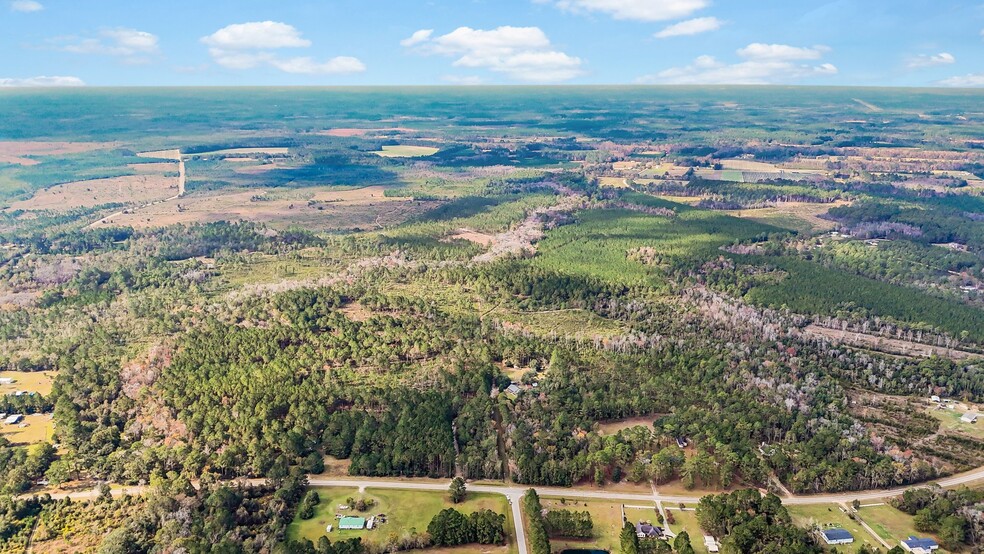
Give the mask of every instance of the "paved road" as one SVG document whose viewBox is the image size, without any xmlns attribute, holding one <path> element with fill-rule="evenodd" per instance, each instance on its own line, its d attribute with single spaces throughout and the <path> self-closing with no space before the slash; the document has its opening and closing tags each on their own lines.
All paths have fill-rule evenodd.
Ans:
<svg viewBox="0 0 984 554">
<path fill-rule="evenodd" d="M 951 488 L 977 481 L 984 481 L 984 466 L 968 472 L 937 480 L 930 483 L 890 489 L 862 491 L 823 495 L 783 496 L 782 501 L 786 505 L 833 504 L 849 504 L 855 500 L 866 501 L 887 498 L 901 495 L 905 490 L 927 486 L 934 483 L 946 488 Z M 574 499 L 595 499 L 626 503 L 631 502 L 643 502 L 658 505 L 662 503 L 698 503 L 701 496 L 665 495 L 654 488 L 652 493 L 627 493 L 612 491 L 575 488 L 534 487 L 541 496 L 556 496 Z M 438 480 L 406 480 L 379 478 L 328 478 L 312 474 L 309 479 L 310 486 L 333 487 L 378 488 L 446 492 L 450 483 Z M 525 529 L 520 508 L 521 497 L 530 488 L 506 484 L 468 484 L 468 491 L 503 494 L 511 501 L 511 508 L 515 524 L 519 554 L 528 554 Z M 53 499 L 69 496 L 74 500 L 93 499 L 99 494 L 96 489 L 52 494 Z M 129 486 L 114 489 L 114 494 L 143 495 L 149 488 L 144 486 Z M 242 479 L 234 482 L 254 485 L 264 483 L 263 479 Z"/>
</svg>

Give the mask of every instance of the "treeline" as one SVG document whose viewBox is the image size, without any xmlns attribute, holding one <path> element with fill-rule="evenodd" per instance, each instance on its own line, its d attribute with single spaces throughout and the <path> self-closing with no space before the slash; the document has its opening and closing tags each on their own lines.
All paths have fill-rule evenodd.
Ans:
<svg viewBox="0 0 984 554">
<path fill-rule="evenodd" d="M 902 496 L 894 498 L 891 502 L 892 506 L 914 517 L 913 523 L 917 531 L 936 534 L 939 538 L 942 547 L 952 551 L 959 551 L 968 546 L 976 550 L 984 537 L 984 522 L 981 518 L 980 505 L 984 500 L 984 492 L 965 488 L 954 490 L 946 490 L 939 488 L 907 489 Z"/>
<path fill-rule="evenodd" d="M 593 524 L 590 512 L 586 511 L 558 510 L 549 510 L 544 517 L 544 523 L 548 536 L 552 538 L 564 538 L 587 539 L 593 537 Z"/>
<path fill-rule="evenodd" d="M 521 500 L 521 507 L 528 523 L 527 536 L 532 554 L 550 554 L 551 552 L 549 537 L 544 519 L 542 514 L 543 508 L 538 495 L 535 490 L 531 488 L 524 495 Z"/>
<path fill-rule="evenodd" d="M 763 497 L 757 490 L 747 489 L 724 494 L 705 496 L 700 501 L 696 509 L 697 518 L 701 528 L 716 537 L 720 538 L 722 552 L 730 553 L 749 552 L 763 552 L 791 554 L 819 554 L 823 551 L 811 538 L 806 531 L 793 525 L 791 517 L 779 498 L 771 494 Z"/>
<path fill-rule="evenodd" d="M 484 545 L 500 545 L 505 543 L 505 516 L 488 509 L 480 510 L 465 515 L 452 508 L 447 508 L 436 514 L 427 527 L 427 531 L 434 546 L 450 547 L 476 543 Z"/>
</svg>

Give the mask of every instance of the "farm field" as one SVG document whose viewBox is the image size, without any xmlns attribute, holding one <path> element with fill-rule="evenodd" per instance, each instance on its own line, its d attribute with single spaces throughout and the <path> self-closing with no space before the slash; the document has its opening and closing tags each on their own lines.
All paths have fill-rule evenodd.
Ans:
<svg viewBox="0 0 984 554">
<path fill-rule="evenodd" d="M 444 508 L 453 508 L 465 514 L 482 509 L 489 509 L 507 515 L 507 532 L 511 538 L 515 536 L 508 502 L 504 496 L 495 494 L 469 493 L 465 501 L 456 505 L 451 503 L 443 493 L 388 489 L 366 489 L 363 494 L 356 489 L 314 487 L 322 499 L 316 508 L 314 518 L 307 520 L 295 519 L 288 528 L 288 536 L 295 539 L 305 538 L 315 542 L 325 534 L 326 525 L 334 525 L 334 530 L 328 535 L 332 542 L 360 536 L 366 542 L 383 543 L 393 534 L 399 535 L 425 532 L 432 518 Z M 372 530 L 339 530 L 335 513 L 368 518 L 372 514 L 385 514 L 387 522 Z M 339 511 L 338 506 L 350 497 L 376 500 L 376 505 L 362 514 L 353 510 Z M 489 552 L 513 554 L 516 550 L 514 545 L 497 548 L 488 547 Z"/>
<path fill-rule="evenodd" d="M 374 153 L 382 157 L 405 158 L 414 158 L 431 156 L 440 150 L 436 147 L 421 146 L 403 145 L 384 145 L 380 151 Z"/>
<path fill-rule="evenodd" d="M 984 421 L 979 420 L 975 423 L 969 423 L 961 421 L 961 418 L 966 411 L 978 411 L 977 407 L 962 405 L 964 409 L 943 408 L 945 409 L 928 408 L 926 413 L 939 420 L 941 424 L 941 429 L 984 440 Z"/>
<path fill-rule="evenodd" d="M 621 503 L 596 500 L 566 500 L 556 497 L 541 497 L 541 503 L 544 509 L 552 510 L 557 509 L 565 509 L 575 511 L 587 511 L 591 514 L 593 525 L 593 539 L 587 540 L 551 539 L 551 547 L 556 550 L 573 549 L 595 549 L 606 550 L 610 552 L 617 550 L 619 533 L 622 527 L 622 518 Z"/>
<path fill-rule="evenodd" d="M 56 372 L 50 371 L 31 372 L 9 371 L 0 371 L 0 378 L 11 378 L 16 381 L 11 384 L 0 384 L 0 395 L 12 394 L 18 391 L 31 392 L 47 396 L 51 391 L 52 385 L 56 376 Z"/>
<path fill-rule="evenodd" d="M 142 204 L 162 200 L 176 195 L 178 190 L 178 178 L 174 176 L 141 172 L 141 174 L 102 179 L 96 179 L 62 184 L 36 192 L 30 199 L 11 203 L 11 209 L 34 211 L 47 210 L 58 212 L 65 212 L 75 209 L 114 204 Z"/>
</svg>

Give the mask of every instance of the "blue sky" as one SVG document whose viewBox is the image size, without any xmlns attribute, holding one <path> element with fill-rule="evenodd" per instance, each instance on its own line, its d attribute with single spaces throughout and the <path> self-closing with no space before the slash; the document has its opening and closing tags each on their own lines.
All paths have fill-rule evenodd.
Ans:
<svg viewBox="0 0 984 554">
<path fill-rule="evenodd" d="M 0 86 L 37 85 L 431 85 L 454 84 L 699 84 L 722 83 L 917 86 L 984 86 L 984 2 L 935 0 L 278 0 L 0 0 Z"/>
</svg>

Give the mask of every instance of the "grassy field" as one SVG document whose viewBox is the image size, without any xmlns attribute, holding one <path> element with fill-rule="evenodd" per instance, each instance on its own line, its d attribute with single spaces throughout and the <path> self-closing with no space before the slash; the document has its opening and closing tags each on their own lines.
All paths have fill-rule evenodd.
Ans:
<svg viewBox="0 0 984 554">
<path fill-rule="evenodd" d="M 898 545 L 900 540 L 912 536 L 925 537 L 929 536 L 938 540 L 936 536 L 916 531 L 913 522 L 913 517 L 886 504 L 877 506 L 863 507 L 859 510 L 859 515 L 875 532 L 892 546 Z M 936 552 L 947 552 L 941 549 Z"/>
<path fill-rule="evenodd" d="M 818 505 L 789 506 L 789 510 L 795 524 L 801 527 L 809 529 L 816 526 L 822 529 L 833 527 L 846 529 L 854 536 L 855 542 L 852 544 L 833 547 L 828 547 L 831 551 L 854 552 L 863 544 L 878 548 L 883 547 L 858 522 L 848 517 L 837 504 L 823 504 Z"/>
<path fill-rule="evenodd" d="M 587 511 L 591 514 L 594 532 L 594 537 L 589 540 L 571 540 L 551 539 L 551 546 L 554 551 L 561 551 L 568 548 L 575 549 L 583 548 L 607 550 L 612 553 L 618 549 L 619 535 L 622 526 L 621 503 L 598 500 L 579 500 L 575 501 L 571 500 L 564 502 L 558 497 L 541 497 L 541 503 L 545 509 L 556 510 L 565 509 L 575 511 Z"/>
<path fill-rule="evenodd" d="M 43 395 L 48 395 L 51 391 L 52 386 L 56 373 L 52 371 L 34 372 L 0 371 L 0 378 L 11 378 L 16 381 L 10 385 L 6 384 L 0 385 L 0 395 L 12 394 L 18 391 L 34 392 Z"/>
<path fill-rule="evenodd" d="M 405 145 L 388 145 L 382 147 L 382 151 L 373 152 L 382 157 L 402 158 L 423 157 L 431 156 L 440 150 L 439 148 L 433 147 Z"/>
<path fill-rule="evenodd" d="M 975 423 L 964 423 L 960 419 L 965 411 L 952 409 L 941 409 L 930 408 L 926 412 L 941 422 L 941 429 L 966 435 L 979 439 L 984 440 L 984 422 L 979 420 Z"/>
<path fill-rule="evenodd" d="M 507 531 L 510 537 L 515 536 L 508 503 L 504 496 L 495 494 L 469 493 L 466 501 L 457 505 L 451 504 L 445 493 L 383 489 L 368 489 L 361 495 L 357 489 L 341 488 L 313 488 L 319 493 L 321 500 L 312 519 L 306 520 L 297 519 L 288 526 L 288 536 L 293 539 L 310 539 L 313 543 L 324 534 L 327 525 L 334 525 L 335 529 L 328 535 L 332 542 L 360 536 L 366 542 L 384 542 L 393 534 L 416 532 L 423 533 L 432 518 L 443 509 L 452 507 L 465 514 L 482 509 L 489 509 L 507 515 Z M 369 518 L 372 514 L 386 514 L 387 522 L 375 530 L 343 531 L 337 529 L 336 513 Z M 353 510 L 342 511 L 337 508 L 349 498 L 374 499 L 377 504 L 366 513 L 358 513 Z M 514 544 L 507 547 L 482 547 L 483 551 L 509 553 L 515 552 Z"/>
<path fill-rule="evenodd" d="M 2 436 L 14 444 L 35 444 L 46 440 L 50 440 L 54 427 L 50 414 L 34 414 L 24 416 L 20 423 L 13 425 L 7 425 L 0 423 L 0 436 Z"/>
<path fill-rule="evenodd" d="M 545 312 L 526 312 L 499 310 L 492 312 L 495 317 L 521 326 L 525 329 L 541 336 L 554 334 L 564 337 L 572 337 L 583 340 L 591 340 L 596 338 L 609 339 L 623 334 L 626 330 L 619 322 L 603 318 L 586 310 L 571 309 Z"/>
<path fill-rule="evenodd" d="M 707 554 L 707 550 L 704 544 L 703 539 L 704 532 L 700 527 L 697 519 L 696 512 L 687 510 L 671 509 L 664 504 L 664 509 L 671 513 L 674 519 L 674 524 L 668 525 L 668 529 L 676 535 L 685 530 L 690 537 L 691 543 L 695 551 L 700 554 Z M 694 508 L 694 505 L 688 505 L 687 508 Z"/>
</svg>

